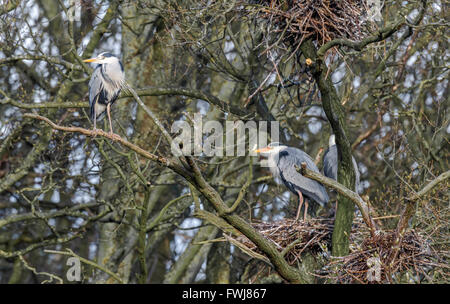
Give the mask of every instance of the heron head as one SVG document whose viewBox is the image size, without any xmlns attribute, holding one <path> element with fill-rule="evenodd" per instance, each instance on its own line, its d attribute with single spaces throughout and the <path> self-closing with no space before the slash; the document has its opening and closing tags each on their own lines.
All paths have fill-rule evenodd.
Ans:
<svg viewBox="0 0 450 304">
<path fill-rule="evenodd" d="M 119 61 L 119 59 L 115 56 L 107 52 L 103 52 L 96 57 L 94 58 L 83 60 L 85 62 L 89 62 L 101 64 L 110 63 L 114 63 Z"/>
<path fill-rule="evenodd" d="M 271 143 L 266 147 L 254 150 L 254 152 L 259 153 L 260 153 L 263 155 L 269 155 L 273 153 L 276 153 L 285 148 L 286 148 L 286 146 L 281 144 L 278 142 L 275 142 Z"/>
</svg>

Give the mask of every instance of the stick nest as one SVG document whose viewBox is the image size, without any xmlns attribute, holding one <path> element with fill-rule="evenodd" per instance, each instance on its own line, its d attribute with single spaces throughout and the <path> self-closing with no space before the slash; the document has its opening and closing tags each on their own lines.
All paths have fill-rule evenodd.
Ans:
<svg viewBox="0 0 450 304">
<path fill-rule="evenodd" d="M 446 265 L 438 262 L 439 258 L 437 254 L 433 253 L 426 239 L 413 230 L 406 232 L 398 249 L 397 255 L 395 254 L 394 241 L 396 237 L 395 231 L 379 232 L 375 237 L 368 237 L 363 240 L 360 246 L 349 255 L 342 258 L 339 262 L 343 263 L 338 267 L 337 276 L 340 283 L 391 283 L 394 281 L 405 281 L 397 275 L 409 272 L 416 278 L 427 276 L 427 271 L 434 267 L 449 268 Z"/>
<path fill-rule="evenodd" d="M 362 26 L 365 21 L 364 15 L 367 10 L 366 1 L 360 0 L 263 0 L 256 1 L 258 6 L 256 10 L 258 18 L 267 20 L 269 25 L 266 30 L 266 37 L 270 34 L 276 33 L 279 40 L 279 35 L 282 35 L 283 41 L 291 45 L 296 46 L 300 45 L 304 40 L 311 37 L 320 45 L 324 44 L 336 38 L 346 38 L 354 40 L 359 40 L 362 36 Z"/>
<path fill-rule="evenodd" d="M 252 226 L 268 239 L 272 241 L 280 252 L 286 251 L 285 258 L 291 266 L 301 258 L 302 253 L 306 252 L 317 253 L 326 249 L 330 246 L 333 227 L 333 221 L 329 219 L 321 219 L 315 218 L 305 222 L 303 221 L 297 221 L 290 219 L 284 219 L 280 221 L 268 223 L 264 222 L 253 222 Z M 244 236 L 240 236 L 236 240 L 254 252 L 262 254 L 255 244 Z"/>
<path fill-rule="evenodd" d="M 260 233 L 274 244 L 279 251 L 284 253 L 285 260 L 291 265 L 301 262 L 303 254 L 310 253 L 317 257 L 320 253 L 328 262 L 315 274 L 319 277 L 329 279 L 333 282 L 348 283 L 388 283 L 394 281 L 406 281 L 401 276 L 408 272 L 417 280 L 427 276 L 427 272 L 431 269 L 437 267 L 448 271 L 449 267 L 446 263 L 439 262 L 440 258 L 437 253 L 433 253 L 426 239 L 413 230 L 406 232 L 395 256 L 394 241 L 396 235 L 395 231 L 378 231 L 376 235 L 372 236 L 360 217 L 356 217 L 352 229 L 350 241 L 351 252 L 348 256 L 331 259 L 330 253 L 333 225 L 333 219 L 314 218 L 305 222 L 288 219 L 270 223 L 260 222 L 253 222 L 252 226 Z M 261 259 L 267 259 L 257 246 L 243 235 L 233 240 L 251 256 Z M 375 271 L 378 266 L 374 264 L 378 262 L 379 270 L 378 275 Z"/>
</svg>

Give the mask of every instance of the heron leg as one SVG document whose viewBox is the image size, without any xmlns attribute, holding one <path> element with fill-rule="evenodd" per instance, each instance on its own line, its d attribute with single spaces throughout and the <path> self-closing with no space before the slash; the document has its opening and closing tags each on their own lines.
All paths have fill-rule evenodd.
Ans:
<svg viewBox="0 0 450 304">
<path fill-rule="evenodd" d="M 300 213 L 304 200 L 303 196 L 301 192 L 302 191 L 297 191 L 297 192 L 299 196 L 299 204 L 296 216 L 295 221 L 298 221 L 299 215 L 300 217 Z"/>
<path fill-rule="evenodd" d="M 94 106 L 94 112 L 93 127 L 94 139 L 98 134 L 98 130 L 96 126 L 97 116 L 97 114 Z"/>
<path fill-rule="evenodd" d="M 109 123 L 110 131 L 110 135 L 111 135 L 113 140 L 118 140 L 122 138 L 117 134 L 115 134 L 113 133 L 112 124 L 110 112 L 110 109 L 111 103 L 108 103 L 107 106 L 107 112 Z"/>
<path fill-rule="evenodd" d="M 107 113 L 109 122 L 110 132 L 111 136 L 113 133 L 112 124 L 111 120 L 110 109 L 110 103 L 107 103 Z"/>
<path fill-rule="evenodd" d="M 308 201 L 309 200 L 305 199 L 305 204 L 304 215 L 303 220 L 306 221 L 307 212 L 308 208 Z"/>
</svg>

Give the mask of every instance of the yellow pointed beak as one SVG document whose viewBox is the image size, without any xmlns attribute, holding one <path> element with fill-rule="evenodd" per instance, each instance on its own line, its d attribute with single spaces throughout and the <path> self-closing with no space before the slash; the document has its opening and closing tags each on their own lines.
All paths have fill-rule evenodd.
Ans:
<svg viewBox="0 0 450 304">
<path fill-rule="evenodd" d="M 83 60 L 83 62 L 97 62 L 97 58 L 93 58 L 89 59 Z"/>
<path fill-rule="evenodd" d="M 267 147 L 264 148 L 253 150 L 255 153 L 260 153 L 269 152 L 271 149 Z"/>
</svg>

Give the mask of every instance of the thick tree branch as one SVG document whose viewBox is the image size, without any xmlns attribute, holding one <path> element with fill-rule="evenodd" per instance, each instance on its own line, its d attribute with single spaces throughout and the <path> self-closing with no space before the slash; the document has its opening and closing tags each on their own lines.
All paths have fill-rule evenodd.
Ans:
<svg viewBox="0 0 450 304">
<path fill-rule="evenodd" d="M 288 264 L 282 255 L 273 244 L 269 241 L 257 231 L 248 223 L 238 215 L 230 214 L 226 214 L 227 207 L 220 196 L 218 192 L 213 189 L 205 180 L 200 170 L 191 157 L 187 157 L 187 160 L 191 166 L 194 172 L 194 179 L 191 183 L 198 189 L 213 206 L 220 215 L 230 224 L 237 229 L 256 245 L 263 252 L 264 252 L 281 276 L 291 283 L 306 283 L 307 280 L 302 273 Z"/>
<path fill-rule="evenodd" d="M 250 119 L 254 118 L 255 113 L 245 111 L 238 107 L 234 106 L 223 100 L 211 94 L 203 92 L 199 90 L 177 87 L 154 87 L 152 88 L 147 88 L 137 89 L 136 92 L 138 96 L 182 96 L 199 99 L 205 101 L 218 108 L 224 112 L 231 113 L 244 119 Z M 70 102 L 48 102 L 27 104 L 21 103 L 5 96 L 0 102 L 0 104 L 10 104 L 17 107 L 27 109 L 36 109 L 59 108 L 85 108 L 89 107 L 89 103 L 86 101 Z M 133 97 L 132 93 L 124 89 L 118 99 Z"/>
<path fill-rule="evenodd" d="M 405 20 L 403 20 L 392 23 L 386 27 L 382 28 L 373 35 L 366 38 L 360 41 L 354 41 L 346 39 L 340 38 L 332 40 L 320 47 L 317 53 L 317 57 L 321 59 L 323 58 L 327 51 L 336 46 L 344 46 L 349 47 L 358 51 L 360 51 L 369 44 L 385 40 L 397 31 L 401 26 L 405 24 Z"/>
<path fill-rule="evenodd" d="M 301 168 L 297 167 L 296 170 L 300 173 L 306 177 L 310 178 L 336 190 L 339 193 L 345 196 L 351 200 L 358 207 L 361 212 L 364 221 L 371 230 L 372 235 L 374 235 L 376 230 L 377 230 L 377 226 L 373 220 L 370 215 L 370 210 L 367 203 L 356 193 L 334 180 L 314 171 L 307 169 L 306 163 L 302 163 Z"/>
<path fill-rule="evenodd" d="M 342 38 L 335 39 L 325 44 L 318 49 L 317 54 L 318 59 L 322 60 L 327 51 L 336 46 L 345 46 L 353 49 L 359 51 L 363 49 L 368 45 L 372 43 L 383 41 L 391 36 L 400 29 L 404 25 L 409 23 L 404 20 L 400 20 L 391 23 L 385 27 L 379 30 L 372 35 L 367 37 L 360 41 L 354 41 Z M 416 18 L 412 23 L 414 26 L 419 24 L 423 18 L 427 4 L 427 0 L 422 0 L 422 8 L 420 12 Z"/>
<path fill-rule="evenodd" d="M 344 185 L 348 188 L 354 188 L 355 180 L 355 175 L 352 160 L 351 146 L 348 137 L 347 120 L 345 111 L 332 81 L 328 74 L 328 68 L 322 58 L 317 56 L 316 48 L 311 39 L 308 39 L 301 44 L 300 48 L 305 57 L 310 58 L 316 63 L 312 65 L 312 72 L 321 94 L 323 108 L 335 135 L 338 155 L 338 182 Z M 349 250 L 349 236 L 351 229 L 354 213 L 354 207 L 352 201 L 344 196 L 338 196 L 339 207 L 336 211 L 335 222 L 332 238 L 332 251 L 334 256 L 343 256 L 348 254 Z"/>
<path fill-rule="evenodd" d="M 106 132 L 102 130 L 90 130 L 78 127 L 66 127 L 58 125 L 53 122 L 47 118 L 39 115 L 30 113 L 27 113 L 23 115 L 26 117 L 41 120 L 45 122 L 49 125 L 54 129 L 67 132 L 78 133 L 91 137 L 99 136 L 107 138 L 120 143 L 125 146 L 132 150 L 138 154 L 146 158 L 161 164 L 172 169 L 176 172 L 184 176 L 189 176 L 189 173 L 182 167 L 171 160 L 167 158 L 155 155 L 146 151 L 139 147 L 118 136 L 117 134 L 111 134 Z"/>
</svg>

